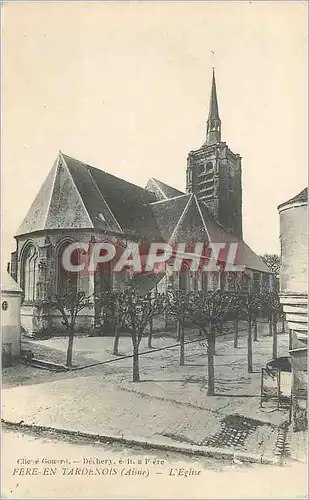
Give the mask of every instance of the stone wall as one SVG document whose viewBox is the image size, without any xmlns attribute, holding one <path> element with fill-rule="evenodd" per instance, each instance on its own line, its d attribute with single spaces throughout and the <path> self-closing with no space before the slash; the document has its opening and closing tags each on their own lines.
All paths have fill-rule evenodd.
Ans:
<svg viewBox="0 0 309 500">
<path fill-rule="evenodd" d="M 29 244 L 34 245 L 37 253 L 37 258 L 35 274 L 35 300 L 29 301 L 23 300 L 21 308 L 21 323 L 24 330 L 30 336 L 49 331 L 64 330 L 60 313 L 56 311 L 51 311 L 47 306 L 43 304 L 49 296 L 53 296 L 57 291 L 58 270 L 57 269 L 57 259 L 58 251 L 62 243 L 69 241 L 76 241 L 91 242 L 92 232 L 81 230 L 75 230 L 57 231 L 53 231 L 44 231 L 27 235 L 23 235 L 17 238 L 17 249 L 13 254 L 14 270 L 17 277 L 17 281 L 21 288 L 23 288 L 23 260 L 24 252 Z M 79 315 L 76 325 L 76 329 L 80 331 L 93 328 L 94 318 L 94 307 L 83 310 Z M 86 274 L 78 277 L 78 289 L 85 291 L 86 295 L 92 295 L 94 290 L 93 276 Z"/>
<path fill-rule="evenodd" d="M 239 155 L 232 152 L 223 141 L 218 144 L 212 145 L 204 145 L 199 149 L 189 153 L 187 161 L 187 192 L 196 194 L 197 197 L 205 202 L 218 221 L 225 227 L 233 229 L 238 236 L 242 237 L 242 186 L 241 159 Z"/>
</svg>

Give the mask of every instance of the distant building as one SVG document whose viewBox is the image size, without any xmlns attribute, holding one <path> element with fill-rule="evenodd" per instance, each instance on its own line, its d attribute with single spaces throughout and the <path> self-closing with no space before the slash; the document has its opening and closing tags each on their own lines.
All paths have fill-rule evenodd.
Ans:
<svg viewBox="0 0 309 500">
<path fill-rule="evenodd" d="M 66 289 L 68 277 L 61 264 L 61 259 L 64 249 L 74 241 L 88 242 L 90 246 L 104 235 L 121 242 L 125 246 L 128 241 L 149 242 L 157 241 L 174 242 L 197 241 L 207 243 L 238 243 L 245 272 L 240 274 L 219 272 L 206 273 L 202 276 L 195 276 L 189 272 L 186 277 L 175 274 L 167 276 L 162 286 L 184 287 L 188 289 L 234 289 L 238 286 L 247 289 L 269 289 L 272 285 L 273 276 L 270 270 L 242 239 L 241 206 L 241 175 L 240 158 L 232 153 L 221 140 L 215 81 L 213 76 L 211 106 L 207 129 L 206 143 L 198 153 L 191 153 L 187 176 L 187 193 L 182 192 L 154 178 L 150 179 L 144 189 L 60 152 L 51 170 L 16 234 L 17 249 L 12 255 L 11 271 L 23 290 L 22 318 L 23 326 L 30 334 L 45 329 L 61 328 L 60 316 L 47 310 L 40 304 L 48 295 Z M 120 288 L 123 284 L 120 277 L 110 272 L 76 277 L 71 285 L 90 294 Z M 78 318 L 78 329 L 91 329 L 98 325 L 98 313 L 94 307 L 82 311 Z M 144 287 L 154 287 L 154 277 L 146 277 Z M 205 183 L 202 171 L 202 162 L 205 168 Z"/>
</svg>

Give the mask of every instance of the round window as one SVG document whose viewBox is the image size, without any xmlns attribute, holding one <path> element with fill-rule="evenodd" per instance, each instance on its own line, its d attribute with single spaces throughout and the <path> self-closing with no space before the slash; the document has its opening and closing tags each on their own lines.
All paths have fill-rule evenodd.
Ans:
<svg viewBox="0 0 309 500">
<path fill-rule="evenodd" d="M 2 310 L 5 311 L 8 309 L 8 302 L 7 301 L 3 301 L 2 304 Z"/>
</svg>

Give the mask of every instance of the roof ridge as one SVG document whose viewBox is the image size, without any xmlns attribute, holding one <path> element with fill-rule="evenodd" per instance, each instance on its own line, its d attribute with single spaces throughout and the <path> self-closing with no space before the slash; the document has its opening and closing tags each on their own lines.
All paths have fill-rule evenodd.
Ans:
<svg viewBox="0 0 309 500">
<path fill-rule="evenodd" d="M 200 200 L 197 198 L 199 202 L 199 203 L 203 203 L 203 204 L 207 209 L 209 214 L 218 225 L 221 228 L 226 232 L 231 234 L 237 238 L 241 241 L 243 241 L 243 239 L 239 236 L 237 234 L 232 228 L 225 227 L 214 215 L 210 210 L 205 201 L 204 200 Z"/>
<path fill-rule="evenodd" d="M 200 217 L 201 217 L 203 225 L 210 243 L 211 243 L 211 240 L 210 233 L 207 226 L 200 206 L 199 201 L 196 195 L 194 194 L 193 196 L 197 207 L 199 212 Z"/>
<path fill-rule="evenodd" d="M 177 233 L 177 230 L 182 220 L 186 214 L 189 206 L 193 198 L 193 193 L 189 193 L 189 198 L 183 210 L 173 231 L 169 239 L 169 244 Z"/>
<path fill-rule="evenodd" d="M 61 154 L 65 156 L 66 156 L 74 161 L 78 161 L 77 162 L 82 164 L 85 167 L 89 167 L 87 168 L 93 169 L 101 173 L 103 173 L 118 180 L 135 187 L 149 194 L 149 191 L 144 188 L 143 187 L 126 180 L 111 173 L 101 169 L 83 161 L 73 157 L 64 153 Z"/>
<path fill-rule="evenodd" d="M 164 200 L 159 200 L 152 202 L 149 203 L 149 205 L 152 205 L 160 203 L 164 203 L 178 199 L 184 197 L 189 196 L 192 194 L 190 193 L 185 193 L 178 196 L 170 198 L 162 199 Z"/>
<path fill-rule="evenodd" d="M 168 198 L 164 192 L 159 184 L 163 184 L 160 181 L 154 178 L 149 179 L 153 182 L 161 193 L 161 194 L 165 200 L 168 199 Z"/>
<path fill-rule="evenodd" d="M 108 204 L 104 196 L 98 187 L 98 186 L 93 177 L 90 171 L 87 170 L 87 172 L 91 180 L 92 184 L 93 185 L 94 185 L 96 190 L 99 194 L 100 197 L 103 201 L 107 209 L 109 210 L 110 214 L 121 232 L 123 232 L 123 231 L 120 225 Z"/>
<path fill-rule="evenodd" d="M 85 212 L 85 213 L 88 217 L 90 223 L 93 229 L 94 225 L 93 222 L 85 204 L 84 200 L 77 185 L 67 164 L 62 152 L 59 153 L 59 154 L 64 163 L 66 169 L 74 187 L 75 187 L 76 192 L 83 208 L 84 208 Z"/>
<path fill-rule="evenodd" d="M 181 193 L 185 194 L 187 193 L 184 193 L 177 188 L 176 188 L 173 186 L 161 180 L 154 177 L 151 177 L 150 180 L 152 180 L 156 182 L 156 183 L 158 182 Z"/>
</svg>

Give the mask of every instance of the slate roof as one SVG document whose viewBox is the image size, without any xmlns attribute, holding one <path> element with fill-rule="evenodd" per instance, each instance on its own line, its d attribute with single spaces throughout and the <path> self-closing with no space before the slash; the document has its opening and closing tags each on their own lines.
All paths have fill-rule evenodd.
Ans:
<svg viewBox="0 0 309 500">
<path fill-rule="evenodd" d="M 168 185 L 157 179 L 153 178 L 151 178 L 148 182 L 146 186 L 146 190 L 153 192 L 159 200 L 168 199 L 180 196 L 186 193 L 184 193 Z"/>
<path fill-rule="evenodd" d="M 17 283 L 6 270 L 3 269 L 1 273 L 1 292 L 5 294 L 6 293 L 10 294 L 11 293 L 17 293 L 21 294 L 22 290 Z M 3 296 L 4 300 L 5 296 Z"/>
<path fill-rule="evenodd" d="M 158 199 L 154 194 L 142 188 L 123 180 L 62 153 L 59 153 L 58 158 L 17 232 L 17 235 L 48 229 L 92 229 L 105 230 L 143 238 L 160 238 L 161 234 L 156 225 L 154 216 L 149 204 Z"/>
<path fill-rule="evenodd" d="M 154 215 L 157 224 L 165 241 L 169 241 L 178 222 L 185 209 L 186 206 L 190 198 L 189 194 L 176 198 L 173 198 L 169 200 L 155 202 L 151 204 L 151 209 Z"/>
<path fill-rule="evenodd" d="M 192 194 L 185 194 L 155 179 L 149 181 L 146 189 L 142 188 L 62 153 L 59 153 L 58 157 L 41 188 L 18 231 L 16 236 L 44 230 L 59 229 L 93 229 L 99 232 L 111 232 L 116 234 L 148 241 L 204 241 L 209 243 L 232 242 L 239 243 L 242 263 L 248 268 L 265 272 L 271 272 L 261 259 L 241 240 L 233 233 L 227 230 L 217 222 L 204 202 L 200 201 Z"/>
<path fill-rule="evenodd" d="M 282 203 L 278 206 L 278 209 L 286 205 L 297 202 L 304 202 L 308 201 L 308 188 L 306 188 L 302 190 L 302 191 L 292 198 Z"/>
<path fill-rule="evenodd" d="M 216 221 L 207 206 L 203 201 L 198 200 L 199 205 L 207 228 L 209 232 L 212 242 L 217 243 L 238 243 L 239 247 L 239 254 L 240 263 L 244 263 L 246 267 L 255 270 L 268 273 L 273 273 L 270 269 L 258 255 L 241 239 L 231 230 L 227 230 L 220 224 Z"/>
<path fill-rule="evenodd" d="M 148 204 L 156 200 L 155 195 L 140 187 L 116 177 L 106 172 L 74 159 L 68 156 L 63 154 L 65 162 L 80 193 L 87 210 L 91 218 L 94 227 L 104 229 L 98 214 L 103 213 L 104 218 L 109 224 L 109 229 L 123 232 L 127 234 L 133 233 L 139 237 L 148 238 L 159 238 L 160 234 L 155 222 L 153 214 Z"/>
</svg>

